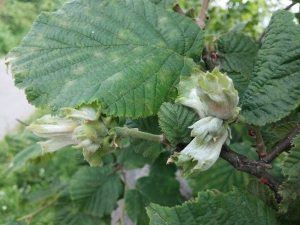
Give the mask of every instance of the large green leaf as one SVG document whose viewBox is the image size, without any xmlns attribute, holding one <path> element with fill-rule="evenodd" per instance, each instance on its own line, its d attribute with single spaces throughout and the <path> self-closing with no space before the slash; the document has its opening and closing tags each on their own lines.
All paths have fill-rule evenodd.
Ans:
<svg viewBox="0 0 300 225">
<path fill-rule="evenodd" d="M 85 167 L 79 170 L 74 176 L 71 181 L 70 191 L 73 202 L 85 213 L 96 216 L 102 217 L 105 215 L 110 215 L 113 209 L 117 207 L 117 201 L 121 194 L 123 189 L 121 181 L 118 174 L 113 173 L 113 168 L 110 166 L 105 166 L 101 167 Z"/>
<path fill-rule="evenodd" d="M 158 114 L 159 120 L 159 124 L 167 139 L 174 147 L 179 143 L 189 143 L 191 140 L 191 131 L 188 127 L 194 124 L 199 119 L 199 115 L 193 110 L 180 104 L 163 103 Z"/>
<path fill-rule="evenodd" d="M 160 205 L 152 204 L 147 208 L 147 213 L 150 218 L 150 225 L 164 225 L 168 224 L 177 225 L 184 225 L 217 224 L 222 225 L 226 224 L 230 225 L 233 224 L 254 225 L 252 224 L 261 225 L 272 225 L 276 224 L 276 213 L 275 211 L 253 196 L 245 192 L 240 192 L 235 189 L 233 191 L 226 194 L 221 193 L 217 191 L 212 191 L 200 192 L 198 198 L 194 201 L 186 202 L 180 206 L 176 206 L 171 208 L 159 206 Z"/>
<path fill-rule="evenodd" d="M 55 216 L 53 220 L 54 225 L 55 224 L 64 225 L 96 225 L 94 224 L 101 225 L 107 225 L 111 224 L 110 221 L 110 216 L 105 216 L 107 217 L 102 218 L 98 215 L 92 215 L 79 210 L 78 208 L 74 206 L 72 201 L 71 198 L 70 193 L 68 188 L 66 188 L 60 195 L 55 206 Z"/>
<path fill-rule="evenodd" d="M 242 114 L 248 123 L 256 125 L 262 125 L 268 123 L 274 122 L 289 114 L 291 110 L 297 106 L 300 96 L 300 59 L 300 27 L 293 22 L 293 14 L 287 11 L 279 10 L 273 14 L 262 43 L 262 46 L 258 54 L 253 72 L 253 76 L 248 87 L 243 96 Z"/>
<path fill-rule="evenodd" d="M 222 35 L 218 38 L 218 58 L 217 63 L 219 64 L 220 70 L 224 70 L 228 72 L 237 72 L 249 80 L 251 78 L 251 74 L 254 66 L 255 60 L 256 55 L 259 49 L 257 44 L 248 36 L 240 32 L 229 32 Z"/>
<path fill-rule="evenodd" d="M 293 141 L 294 146 L 289 154 L 285 159 L 282 166 L 282 171 L 285 176 L 288 176 L 288 180 L 283 183 L 280 187 L 280 191 L 279 192 L 283 199 L 282 200 L 279 205 L 279 213 L 286 218 L 294 220 L 300 220 L 299 207 L 300 209 L 300 172 L 299 174 L 300 168 L 300 135 L 298 135 Z"/>
<path fill-rule="evenodd" d="M 272 193 L 270 188 L 265 185 L 260 181 L 257 179 L 251 179 L 247 187 L 247 191 L 262 201 L 267 205 L 273 209 L 277 211 L 278 209 L 278 205 L 275 198 L 274 194 Z"/>
<path fill-rule="evenodd" d="M 11 66 L 11 70 L 14 77 L 16 86 L 25 90 L 29 102 L 40 108 L 50 107 L 54 112 L 63 107 L 75 107 L 85 103 L 100 102 L 105 113 L 118 116 L 129 117 L 138 117 L 156 114 L 162 102 L 166 100 L 170 89 L 179 81 L 179 76 L 187 76 L 195 65 L 190 57 L 201 55 L 204 39 L 204 32 L 197 26 L 195 22 L 185 16 L 154 4 L 147 0 L 131 0 L 127 1 L 119 0 L 76 0 L 64 5 L 62 9 L 54 13 L 43 13 L 38 17 L 29 33 L 22 41 L 19 47 L 13 49 L 8 55 L 7 61 Z"/>
</svg>

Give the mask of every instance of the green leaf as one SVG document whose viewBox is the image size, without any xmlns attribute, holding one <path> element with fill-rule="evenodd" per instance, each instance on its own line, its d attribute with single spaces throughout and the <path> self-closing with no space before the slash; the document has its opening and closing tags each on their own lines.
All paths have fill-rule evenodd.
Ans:
<svg viewBox="0 0 300 225">
<path fill-rule="evenodd" d="M 259 49 L 258 45 L 248 36 L 240 32 L 233 31 L 222 35 L 218 39 L 218 53 L 217 63 L 221 70 L 226 70 L 227 74 L 233 81 L 235 89 L 239 92 L 240 102 L 242 101 L 242 97 L 249 84 L 251 78 L 256 56 Z"/>
<path fill-rule="evenodd" d="M 50 107 L 54 113 L 62 107 L 76 107 L 84 103 L 88 104 L 96 101 L 100 103 L 106 114 L 125 117 L 144 117 L 156 114 L 163 102 L 167 100 L 168 92 L 179 80 L 179 76 L 188 76 L 195 65 L 191 57 L 201 55 L 204 39 L 204 32 L 197 26 L 195 22 L 181 14 L 165 9 L 146 0 L 131 0 L 127 1 L 119 0 L 74 0 L 64 5 L 62 9 L 53 13 L 43 13 L 38 17 L 29 33 L 22 41 L 19 47 L 13 49 L 8 55 L 7 63 L 11 66 L 11 71 L 15 79 L 15 86 L 25 90 L 29 102 L 40 108 Z"/>
<path fill-rule="evenodd" d="M 55 205 L 55 216 L 53 222 L 54 224 L 65 225 L 96 225 L 94 224 L 101 225 L 107 225 L 111 224 L 110 221 L 110 216 L 107 216 L 103 218 L 99 218 L 101 217 L 97 215 L 91 215 L 87 213 L 85 213 L 81 211 L 73 205 L 73 203 L 71 199 L 70 193 L 68 188 L 66 188 L 59 197 L 56 204 Z"/>
<path fill-rule="evenodd" d="M 191 131 L 188 127 L 194 124 L 199 119 L 199 115 L 192 109 L 179 104 L 163 103 L 158 114 L 159 120 L 159 124 L 167 139 L 174 147 L 179 143 L 189 143 L 191 140 Z"/>
<path fill-rule="evenodd" d="M 260 181 L 256 179 L 251 179 L 248 185 L 247 190 L 248 192 L 254 196 L 259 199 L 267 205 L 273 209 L 277 211 L 278 209 L 278 205 L 274 196 L 274 195 L 269 188 Z"/>
<path fill-rule="evenodd" d="M 237 187 L 241 189 L 245 189 L 251 177 L 251 175 L 237 170 L 233 167 L 226 161 L 220 158 L 217 161 L 209 170 L 203 171 L 195 177 L 190 177 L 186 180 L 191 188 L 193 196 L 196 197 L 199 191 L 204 191 L 208 189 L 216 189 L 222 192 L 227 192 L 231 191 L 233 186 Z M 251 151 L 251 142 L 247 141 L 242 143 L 236 143 L 230 146 L 230 148 L 237 152 L 241 154 L 246 155 L 251 157 L 256 154 L 254 151 Z"/>
<path fill-rule="evenodd" d="M 236 72 L 227 72 L 227 76 L 231 78 L 234 84 L 234 88 L 238 91 L 239 97 L 240 98 L 239 101 L 242 102 L 242 98 L 244 94 L 244 93 L 248 86 L 250 81 L 248 77 L 240 73 Z"/>
<path fill-rule="evenodd" d="M 119 149 L 121 150 L 116 151 L 117 159 L 118 163 L 122 164 L 125 170 L 132 170 L 143 167 L 146 164 L 151 164 L 153 160 L 153 158 L 145 157 L 140 154 L 136 153 L 133 147 L 132 146 L 128 146 L 130 147 Z"/>
<path fill-rule="evenodd" d="M 64 188 L 65 188 L 66 184 L 65 182 L 61 182 L 58 177 L 52 177 L 52 180 L 50 185 L 51 186 L 46 189 L 44 189 L 27 194 L 25 198 L 27 203 L 40 202 L 44 201 L 49 198 L 56 195 L 56 194 Z"/>
<path fill-rule="evenodd" d="M 159 155 L 159 157 L 151 164 L 149 175 L 152 176 L 152 175 L 155 176 L 163 171 L 164 176 L 166 176 L 175 177 L 175 173 L 177 169 L 176 165 L 174 164 L 166 164 L 167 161 L 170 156 L 170 152 L 164 152 Z"/>
<path fill-rule="evenodd" d="M 142 225 L 144 224 L 148 224 L 149 219 L 147 218 L 145 207 L 152 203 L 156 203 L 165 206 L 173 206 L 181 203 L 182 199 L 179 182 L 175 178 L 176 167 L 173 165 L 166 165 L 165 163 L 169 155 L 168 153 L 163 153 L 153 164 L 150 169 L 150 175 L 147 177 L 143 177 L 137 180 L 135 188 L 130 190 L 126 192 L 125 197 L 125 206 L 127 213 L 129 217 L 133 222 L 137 222 Z M 164 170 L 164 173 L 160 172 Z"/>
<path fill-rule="evenodd" d="M 220 65 L 220 70 L 224 70 L 228 72 L 236 72 L 242 74 L 242 76 L 250 80 L 252 71 L 254 66 L 255 60 L 256 55 L 259 49 L 258 45 L 248 36 L 240 32 L 229 32 L 222 35 L 218 38 L 218 59 L 217 63 Z"/>
<path fill-rule="evenodd" d="M 176 0 L 149 0 L 153 3 L 159 5 L 165 8 L 171 8 L 172 6 L 172 5 L 176 4 L 174 3 L 178 1 Z"/>
<path fill-rule="evenodd" d="M 9 166 L 4 172 L 7 173 L 11 173 L 22 168 L 26 163 L 28 160 L 36 158 L 42 155 L 42 150 L 40 146 L 36 143 L 33 143 L 19 152 L 13 159 Z"/>
<path fill-rule="evenodd" d="M 145 157 L 155 158 L 164 150 L 164 146 L 163 145 L 159 143 L 155 143 L 151 141 L 141 139 L 137 138 L 131 138 L 130 143 L 134 149 L 136 153 L 143 155 Z M 151 116 L 153 117 L 141 118 L 127 121 L 127 126 L 133 128 L 139 128 L 137 129 L 143 132 L 147 132 L 153 134 L 161 134 L 161 131 L 158 124 L 158 117 L 156 116 Z"/>
<path fill-rule="evenodd" d="M 300 27 L 293 22 L 293 14 L 283 10 L 279 10 L 273 14 L 262 43 L 262 46 L 258 54 L 253 72 L 253 76 L 248 87 L 243 96 L 242 110 L 242 114 L 246 119 L 247 123 L 261 126 L 267 123 L 275 122 L 289 114 L 292 109 L 297 107 L 300 96 L 300 78 L 299 80 L 300 72 Z"/>
<path fill-rule="evenodd" d="M 288 122 L 280 125 L 275 128 L 274 131 L 275 134 L 278 139 L 283 139 L 297 124 L 297 122 L 293 121 L 289 122 Z"/>
<path fill-rule="evenodd" d="M 125 207 L 127 214 L 131 220 L 131 221 L 135 223 L 142 219 L 143 219 L 143 215 L 145 210 L 144 208 L 145 206 L 145 202 L 144 204 L 143 199 L 139 190 L 133 189 L 129 190 L 128 190 L 125 195 Z"/>
<path fill-rule="evenodd" d="M 34 159 L 42 155 L 42 150 L 41 148 L 36 142 L 43 140 L 32 133 L 27 131 L 25 131 L 21 134 L 17 135 L 6 135 L 5 137 L 5 141 L 8 146 L 10 152 L 17 153 L 14 157 L 12 161 L 10 163 L 7 169 L 4 170 L 4 173 L 11 173 L 24 167 L 26 163 L 30 160 Z"/>
<path fill-rule="evenodd" d="M 138 179 L 136 185 L 135 190 L 129 191 L 128 196 L 126 191 L 125 198 L 125 207 L 129 217 L 134 221 L 138 218 L 142 218 L 142 216 L 145 212 L 145 207 L 152 203 L 156 203 L 160 205 L 167 206 L 173 206 L 182 203 L 182 197 L 179 190 L 179 183 L 174 177 L 170 177 L 160 174 L 149 176 Z M 142 206 L 142 211 L 132 211 L 132 209 L 137 207 Z M 133 194 L 135 198 L 130 198 Z"/>
<path fill-rule="evenodd" d="M 288 179 L 281 185 L 279 189 L 279 193 L 282 197 L 282 200 L 279 205 L 279 214 L 286 218 L 293 220 L 299 220 L 300 218 L 299 212 L 300 204 L 300 172 L 299 174 L 300 168 L 300 134 L 293 141 L 293 147 L 288 155 L 285 159 L 282 165 L 282 171 L 285 176 L 288 176 Z"/>
<path fill-rule="evenodd" d="M 150 225 L 170 224 L 175 225 L 188 225 L 211 224 L 238 224 L 251 225 L 255 224 L 260 225 L 272 225 L 276 224 L 276 213 L 275 211 L 253 196 L 245 192 L 239 192 L 236 188 L 233 191 L 225 194 L 215 191 L 200 192 L 198 198 L 194 201 L 186 202 L 180 206 L 176 206 L 171 208 L 159 206 L 160 205 L 152 204 L 147 208 L 147 213 L 150 218 Z"/>
<path fill-rule="evenodd" d="M 117 206 L 117 201 L 122 192 L 123 188 L 122 183 L 120 179 L 118 174 L 113 173 L 113 168 L 110 166 L 104 166 L 102 167 L 85 167 L 79 170 L 74 176 L 71 181 L 70 191 L 73 202 L 79 207 L 82 211 L 91 215 L 102 217 L 105 215 L 109 215 Z"/>
</svg>

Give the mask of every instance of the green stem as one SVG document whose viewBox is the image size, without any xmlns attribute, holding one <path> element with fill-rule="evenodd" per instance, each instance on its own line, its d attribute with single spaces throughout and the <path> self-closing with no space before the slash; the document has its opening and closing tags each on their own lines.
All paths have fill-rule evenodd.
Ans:
<svg viewBox="0 0 300 225">
<path fill-rule="evenodd" d="M 163 135 L 156 135 L 144 132 L 138 131 L 139 130 L 123 127 L 115 127 L 116 134 L 119 136 L 124 137 L 132 137 L 144 139 L 156 142 L 158 142 L 162 143 L 167 144 L 167 141 Z"/>
<path fill-rule="evenodd" d="M 30 221 L 33 218 L 38 214 L 44 210 L 50 207 L 56 203 L 57 201 L 57 199 L 54 199 L 54 200 L 45 205 L 36 211 L 24 216 L 17 219 L 17 221 L 21 221 L 26 219 Z"/>
</svg>

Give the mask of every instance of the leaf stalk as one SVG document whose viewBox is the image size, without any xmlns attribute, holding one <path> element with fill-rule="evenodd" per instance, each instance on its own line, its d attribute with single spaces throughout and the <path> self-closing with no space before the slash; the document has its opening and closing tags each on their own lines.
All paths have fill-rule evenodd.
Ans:
<svg viewBox="0 0 300 225">
<path fill-rule="evenodd" d="M 33 218 L 41 212 L 46 209 L 50 207 L 56 203 L 57 201 L 57 199 L 54 199 L 54 200 L 48 203 L 39 209 L 34 212 L 31 213 L 22 217 L 18 218 L 17 221 L 28 220 L 28 222 L 29 224 L 32 218 Z"/>
<path fill-rule="evenodd" d="M 157 135 L 140 131 L 139 130 L 125 127 L 115 127 L 115 131 L 117 135 L 117 136 L 124 137 L 130 137 L 139 138 L 152 141 L 161 143 L 168 144 L 168 142 L 163 135 Z"/>
</svg>

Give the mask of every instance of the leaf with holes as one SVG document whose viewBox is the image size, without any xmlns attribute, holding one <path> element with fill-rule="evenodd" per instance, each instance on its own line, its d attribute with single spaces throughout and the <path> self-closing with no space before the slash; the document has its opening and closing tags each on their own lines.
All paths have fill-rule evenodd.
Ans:
<svg viewBox="0 0 300 225">
<path fill-rule="evenodd" d="M 74 0 L 64 5 L 62 9 L 53 13 L 43 13 L 38 17 L 29 33 L 22 41 L 19 47 L 13 49 L 8 55 L 7 62 L 11 67 L 11 71 L 15 79 L 15 86 L 25 90 L 29 102 L 40 108 L 50 107 L 54 113 L 62 107 L 76 107 L 84 103 L 99 102 L 102 106 L 104 113 L 117 116 L 137 118 L 156 114 L 162 104 L 167 98 L 170 90 L 179 80 L 179 76 L 188 76 L 191 70 L 196 66 L 191 57 L 201 55 L 204 39 L 204 32 L 197 26 L 195 22 L 181 14 L 166 9 L 147 0 L 131 0 L 127 1 L 119 0 Z"/>
<path fill-rule="evenodd" d="M 300 96 L 300 59 L 300 27 L 293 22 L 293 14 L 283 10 L 279 10 L 274 13 L 272 17 L 263 40 L 261 48 L 258 53 L 253 71 L 253 76 L 248 87 L 243 96 L 242 109 L 241 113 L 245 118 L 247 123 L 261 126 L 265 124 L 277 121 L 286 116 L 298 105 Z"/>
<path fill-rule="evenodd" d="M 159 120 L 159 124 L 167 139 L 174 147 L 179 143 L 189 143 L 191 140 L 191 131 L 188 127 L 194 124 L 199 119 L 199 115 L 193 110 L 180 104 L 163 103 L 158 114 Z"/>
</svg>

